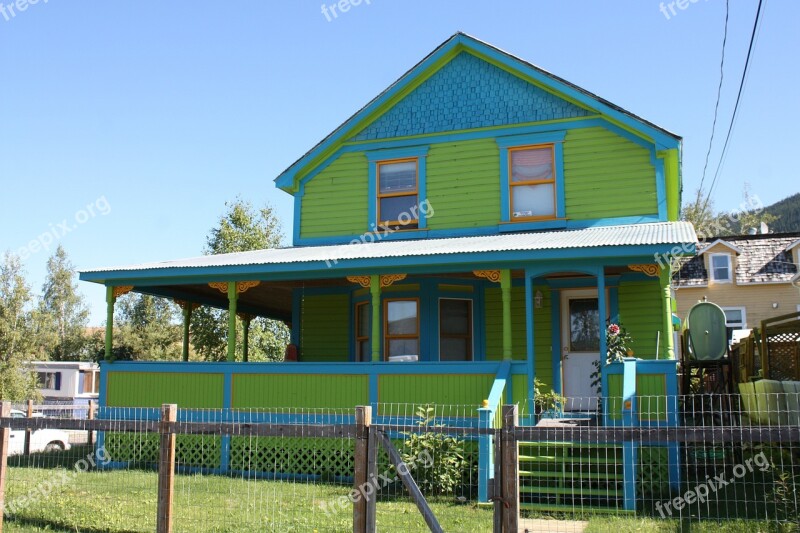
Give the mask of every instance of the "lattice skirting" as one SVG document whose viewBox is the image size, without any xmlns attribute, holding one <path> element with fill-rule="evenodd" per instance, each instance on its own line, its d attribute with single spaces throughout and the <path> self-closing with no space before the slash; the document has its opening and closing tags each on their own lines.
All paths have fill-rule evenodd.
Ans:
<svg viewBox="0 0 800 533">
<path fill-rule="evenodd" d="M 303 438 L 283 437 L 232 437 L 230 444 L 230 470 L 281 475 L 305 475 L 318 476 L 323 479 L 350 478 L 354 473 L 354 441 L 349 439 Z"/>
<path fill-rule="evenodd" d="M 667 447 L 657 446 L 642 446 L 639 450 L 638 488 L 640 495 L 648 498 L 661 496 L 670 493 L 669 466 L 669 455 Z"/>
<path fill-rule="evenodd" d="M 156 467 L 158 462 L 159 448 L 159 434 L 134 434 L 105 432 L 104 447 L 109 458 L 112 463 L 125 463 L 133 466 L 148 467 Z M 197 435 L 177 435 L 176 440 L 176 462 L 179 467 L 206 469 L 219 469 L 221 462 L 221 437 Z"/>
</svg>

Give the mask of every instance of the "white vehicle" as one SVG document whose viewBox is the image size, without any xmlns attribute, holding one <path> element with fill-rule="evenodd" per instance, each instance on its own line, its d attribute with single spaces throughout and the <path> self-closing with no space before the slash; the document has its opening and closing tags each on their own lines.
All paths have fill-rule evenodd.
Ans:
<svg viewBox="0 0 800 533">
<path fill-rule="evenodd" d="M 65 431 L 56 429 L 40 429 L 34 431 L 31 436 L 30 449 L 30 453 L 61 451 L 70 449 L 69 436 Z M 9 437 L 9 455 L 20 454 L 24 453 L 25 434 L 25 430 L 11 430 Z M 11 409 L 11 418 L 25 418 L 26 416 L 23 411 Z M 37 418 L 43 417 L 42 413 L 34 413 L 32 417 Z"/>
</svg>

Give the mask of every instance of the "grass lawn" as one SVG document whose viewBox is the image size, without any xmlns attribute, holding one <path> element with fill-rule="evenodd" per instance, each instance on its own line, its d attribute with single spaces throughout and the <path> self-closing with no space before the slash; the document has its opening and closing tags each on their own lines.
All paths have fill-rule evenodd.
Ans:
<svg viewBox="0 0 800 533">
<path fill-rule="evenodd" d="M 27 461 L 17 457 L 10 458 L 7 482 L 5 532 L 150 532 L 155 530 L 157 474 L 151 471 L 137 470 L 98 471 L 77 473 L 69 468 L 81 456 L 78 449 L 61 458 L 57 455 Z M 312 532 L 352 531 L 352 505 L 346 501 L 338 505 L 351 489 L 341 485 L 287 481 L 248 480 L 239 478 L 207 475 L 178 475 L 176 479 L 174 506 L 174 531 L 209 532 L 259 531 L 289 532 L 294 531 Z M 564 518 L 588 520 L 587 533 L 667 532 L 690 531 L 700 533 L 771 532 L 780 533 L 798 531 L 797 526 L 780 527 L 777 523 L 758 521 L 714 521 L 686 524 L 677 521 L 643 517 L 596 516 Z M 445 531 L 477 533 L 492 531 L 492 507 L 457 503 L 450 499 L 432 500 L 431 506 Z M 422 532 L 427 529 L 416 507 L 405 499 L 378 502 L 378 528 L 383 531 Z M 547 518 L 537 512 L 533 517 Z M 52 467 L 41 467 L 45 462 Z"/>
</svg>

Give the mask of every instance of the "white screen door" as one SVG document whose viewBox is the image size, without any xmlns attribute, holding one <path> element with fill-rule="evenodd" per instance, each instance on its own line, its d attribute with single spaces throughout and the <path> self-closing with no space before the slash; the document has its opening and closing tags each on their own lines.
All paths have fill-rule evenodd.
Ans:
<svg viewBox="0 0 800 533">
<path fill-rule="evenodd" d="M 597 370 L 593 362 L 599 360 L 599 340 L 600 331 L 597 289 L 588 290 L 568 290 L 562 291 L 561 307 L 562 311 L 562 391 L 567 400 L 565 410 L 570 411 L 594 411 L 597 407 L 597 389 L 590 384 L 593 380 L 591 374 Z"/>
</svg>

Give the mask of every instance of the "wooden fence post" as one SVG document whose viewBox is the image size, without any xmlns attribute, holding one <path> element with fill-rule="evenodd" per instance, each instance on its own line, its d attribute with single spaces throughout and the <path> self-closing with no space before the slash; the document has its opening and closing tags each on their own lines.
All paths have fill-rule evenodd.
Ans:
<svg viewBox="0 0 800 533">
<path fill-rule="evenodd" d="M 158 478 L 157 530 L 158 533 L 172 533 L 172 521 L 173 499 L 175 476 L 175 441 L 176 437 L 173 426 L 177 419 L 177 404 L 163 404 L 161 410 L 161 421 L 159 429 L 160 437 L 160 444 Z"/>
<path fill-rule="evenodd" d="M 3 531 L 3 521 L 5 510 L 5 490 L 7 471 L 7 462 L 9 443 L 10 427 L 2 427 L 0 430 L 0 533 Z M 0 416 L 8 419 L 11 415 L 11 402 L 3 401 L 0 410 Z"/>
<path fill-rule="evenodd" d="M 501 431 L 502 451 L 502 472 L 501 495 L 503 502 L 504 511 L 502 531 L 506 533 L 517 533 L 519 526 L 519 462 L 518 445 L 515 433 L 518 423 L 518 405 L 502 405 L 503 427 Z"/>
<path fill-rule="evenodd" d="M 32 434 L 32 430 L 29 428 L 25 428 L 24 447 L 24 455 L 29 457 L 30 453 L 30 447 Z M 33 416 L 33 400 L 27 400 L 26 418 L 30 420 Z"/>
<path fill-rule="evenodd" d="M 87 420 L 91 421 L 95 419 L 96 409 L 96 404 L 94 400 L 89 400 L 89 408 L 87 412 Z M 90 448 L 94 445 L 94 432 L 90 429 L 87 435 L 87 443 Z"/>
<path fill-rule="evenodd" d="M 363 496 L 358 493 L 358 490 L 361 485 L 367 482 L 368 460 L 369 428 L 371 425 L 371 406 L 357 406 L 355 412 L 356 428 L 355 452 L 353 500 L 353 533 L 363 533 L 366 531 L 367 503 Z"/>
</svg>

